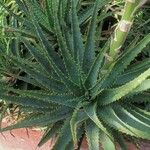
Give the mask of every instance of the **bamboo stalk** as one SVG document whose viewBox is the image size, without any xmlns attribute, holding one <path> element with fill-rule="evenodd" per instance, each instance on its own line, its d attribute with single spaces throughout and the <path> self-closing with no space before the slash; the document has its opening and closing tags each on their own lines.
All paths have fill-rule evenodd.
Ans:
<svg viewBox="0 0 150 150">
<path fill-rule="evenodd" d="M 112 59 L 113 60 L 117 57 L 120 50 L 125 41 L 128 34 L 131 28 L 133 21 L 134 14 L 137 9 L 147 1 L 145 0 L 126 0 L 125 4 L 124 11 L 123 15 L 115 31 L 114 36 L 111 42 L 109 55 Z"/>
</svg>

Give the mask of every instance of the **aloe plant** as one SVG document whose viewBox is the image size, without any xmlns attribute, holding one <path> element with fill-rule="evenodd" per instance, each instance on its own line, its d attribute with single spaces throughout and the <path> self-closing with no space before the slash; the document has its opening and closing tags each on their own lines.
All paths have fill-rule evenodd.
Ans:
<svg viewBox="0 0 150 150">
<path fill-rule="evenodd" d="M 25 28 L 29 31 L 33 29 L 32 33 L 36 36 L 33 36 L 27 31 L 25 37 L 23 32 L 13 32 L 26 47 L 33 57 L 27 58 L 9 54 L 5 56 L 7 60 L 25 74 L 25 76 L 20 75 L 12 75 L 17 79 L 29 83 L 32 88 L 22 89 L 18 86 L 11 86 L 1 82 L 0 91 L 0 98 L 4 100 L 8 103 L 17 104 L 20 108 L 25 117 L 13 125 L 1 129 L 1 132 L 18 128 L 34 127 L 35 126 L 47 128 L 38 146 L 41 146 L 51 138 L 57 136 L 56 142 L 53 148 L 55 150 L 63 150 L 80 149 L 83 138 L 86 136 L 90 150 L 99 150 L 100 144 L 105 149 L 115 149 L 115 142 L 119 143 L 122 149 L 127 149 L 125 142 L 125 136 L 140 138 L 150 140 L 150 113 L 138 105 L 138 103 L 149 102 L 150 95 L 148 90 L 150 89 L 150 63 L 149 59 L 133 64 L 132 63 L 133 59 L 150 43 L 150 33 L 139 42 L 135 40 L 126 48 L 122 54 L 114 57 L 113 61 L 109 61 L 109 56 L 111 43 L 109 39 L 104 45 L 97 44 L 95 39 L 97 28 L 97 18 L 104 16 L 104 8 L 109 2 L 109 0 L 97 0 L 88 7 L 87 11 L 80 13 L 80 9 L 82 5 L 78 0 L 45 0 L 45 8 L 39 7 L 33 7 L 40 5 L 34 0 L 22 1 L 16 0 L 20 10 L 24 11 L 25 15 L 24 18 L 10 12 L 20 23 Z M 87 27 L 88 32 L 86 36 L 81 32 L 82 26 L 90 18 L 90 22 Z M 4 71 L 0 68 L 1 75 Z"/>
</svg>

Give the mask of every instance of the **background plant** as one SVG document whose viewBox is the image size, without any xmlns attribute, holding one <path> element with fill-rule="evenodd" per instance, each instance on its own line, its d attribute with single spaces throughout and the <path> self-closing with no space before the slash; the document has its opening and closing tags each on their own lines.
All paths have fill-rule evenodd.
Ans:
<svg viewBox="0 0 150 150">
<path fill-rule="evenodd" d="M 150 116 L 149 112 L 143 109 L 142 102 L 149 102 L 149 95 L 148 91 L 150 87 L 150 60 L 144 60 L 139 63 L 132 63 L 135 57 L 147 46 L 150 41 L 150 33 L 139 41 L 133 40 L 129 46 L 124 47 L 124 52 L 115 55 L 110 52 L 110 48 L 114 38 L 107 40 L 105 44 L 99 36 L 103 27 L 103 19 L 111 15 L 108 8 L 110 2 L 97 0 L 89 3 L 71 0 L 72 1 L 46 0 L 41 6 L 36 0 L 21 1 L 15 0 L 24 16 L 12 12 L 9 8 L 2 4 L 17 21 L 19 26 L 15 27 L 9 27 L 15 36 L 24 47 L 24 51 L 30 52 L 27 58 L 22 55 L 17 55 L 11 54 L 5 55 L 6 60 L 9 60 L 10 64 L 19 69 L 19 74 L 13 74 L 14 78 L 29 84 L 25 90 L 19 85 L 17 86 L 5 84 L 1 82 L 0 93 L 0 97 L 9 103 L 17 104 L 25 115 L 17 124 L 1 129 L 3 131 L 26 127 L 38 126 L 47 128 L 39 145 L 40 146 L 53 136 L 57 136 L 57 141 L 52 149 L 79 149 L 84 136 L 86 135 L 90 150 L 99 150 L 99 142 L 104 149 L 115 149 L 114 141 L 117 141 L 123 149 L 127 149 L 124 140 L 124 136 L 141 138 L 146 139 L 150 139 Z M 124 40 L 119 43 L 122 48 Z M 135 7 L 141 2 L 137 0 Z M 4 73 L 3 69 L 0 69 L 2 75 Z M 118 32 L 116 28 L 114 33 Z"/>
</svg>

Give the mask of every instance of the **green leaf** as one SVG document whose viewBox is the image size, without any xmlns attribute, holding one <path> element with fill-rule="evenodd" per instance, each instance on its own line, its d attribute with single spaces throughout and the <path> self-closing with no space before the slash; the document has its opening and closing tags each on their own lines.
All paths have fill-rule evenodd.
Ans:
<svg viewBox="0 0 150 150">
<path fill-rule="evenodd" d="M 17 20 L 25 25 L 30 29 L 33 31 L 34 31 L 34 27 L 32 23 L 27 19 L 26 18 L 21 16 L 22 15 L 15 14 L 10 8 L 10 7 L 5 5 L 5 3 L 0 1 L 0 5 L 8 12 L 10 16 L 12 16 Z"/>
<path fill-rule="evenodd" d="M 115 129 L 115 130 L 129 135 L 134 136 L 134 133 L 126 123 L 127 122 L 124 122 L 120 119 L 112 108 L 113 107 L 109 105 L 109 106 L 101 108 L 102 109 L 98 109 L 98 115 L 105 123 L 106 124 L 111 128 Z M 114 107 L 116 106 L 115 104 Z"/>
<path fill-rule="evenodd" d="M 97 14 L 99 6 L 100 0 L 96 0 L 94 7 L 93 13 L 89 29 L 87 38 L 86 43 L 84 54 L 83 63 L 83 67 L 84 73 L 87 75 L 88 74 L 89 70 L 91 67 L 95 58 L 95 34 L 96 28 Z"/>
<path fill-rule="evenodd" d="M 71 29 L 66 25 L 63 26 L 63 32 L 62 30 L 66 43 L 67 47 L 72 58 L 73 58 L 74 54 L 73 47 L 73 39 L 71 31 Z"/>
<path fill-rule="evenodd" d="M 141 83 L 134 91 L 133 89 L 133 95 L 139 93 L 143 93 L 141 92 L 148 91 L 150 88 L 150 79 L 147 79 Z"/>
<path fill-rule="evenodd" d="M 150 64 L 150 59 L 144 59 L 141 63 L 141 61 L 133 65 L 130 65 L 128 69 L 122 74 L 117 77 L 116 84 L 119 85 L 124 84 L 132 80 L 138 76 L 142 73 L 149 68 Z"/>
<path fill-rule="evenodd" d="M 109 104 L 116 101 L 121 99 L 123 97 L 132 92 L 133 92 L 133 90 L 137 88 L 146 78 L 150 76 L 150 69 L 147 70 L 139 76 L 133 80 L 129 82 L 122 86 L 112 89 L 105 90 L 101 92 L 97 98 L 99 106 L 100 105 L 104 105 Z"/>
<path fill-rule="evenodd" d="M 43 32 L 36 19 L 36 18 L 32 12 L 31 12 L 33 24 L 34 24 L 36 31 L 40 40 L 43 45 L 43 51 L 47 57 L 52 66 L 57 73 L 60 74 L 57 72 L 65 71 L 64 67 L 65 68 L 63 65 L 64 65 L 63 61 L 62 61 L 54 50 L 52 46 L 48 40 L 46 36 Z M 56 71 L 57 69 L 58 71 Z"/>
<path fill-rule="evenodd" d="M 10 50 L 13 55 L 17 56 L 18 55 L 19 57 L 19 42 L 18 38 L 14 39 L 16 38 L 12 38 L 12 40 L 10 42 Z M 12 26 L 16 28 L 17 28 L 17 23 L 18 23 L 16 19 L 14 17 L 12 20 Z"/>
<path fill-rule="evenodd" d="M 70 123 L 70 119 L 68 119 L 65 121 L 60 133 L 59 134 L 58 138 L 55 145 L 54 144 L 53 150 L 60 150 L 60 146 L 62 150 L 63 149 L 64 150 L 71 140 L 72 139 L 71 134 Z"/>
<path fill-rule="evenodd" d="M 54 135 L 60 131 L 62 124 L 59 123 L 55 124 L 52 126 L 51 124 L 49 128 L 48 126 L 47 129 L 42 137 L 42 138 L 39 143 L 38 146 L 40 147 L 53 137 Z"/>
<path fill-rule="evenodd" d="M 79 24 L 81 24 L 85 23 L 86 20 L 89 19 L 93 12 L 94 8 L 93 4 L 92 6 L 90 6 L 79 13 Z"/>
<path fill-rule="evenodd" d="M 85 105 L 86 105 L 86 103 L 84 104 L 83 102 L 79 102 L 76 107 L 72 115 L 70 122 L 72 137 L 73 137 L 74 147 L 77 147 L 77 127 L 79 123 L 83 121 L 83 117 L 81 120 L 78 120 L 78 112 L 80 111 L 80 107 L 81 108 Z"/>
<path fill-rule="evenodd" d="M 24 43 L 28 49 L 35 58 L 37 61 L 38 62 L 40 63 L 43 68 L 44 70 L 45 68 L 45 70 L 48 74 L 54 78 L 56 78 L 57 74 L 56 74 L 51 66 L 51 65 L 47 59 L 42 53 L 39 49 L 38 51 L 38 48 L 33 46 L 29 43 L 30 42 L 25 39 L 22 39 L 22 43 L 23 41 Z M 58 80 L 58 77 L 57 78 Z"/>
<path fill-rule="evenodd" d="M 150 102 L 150 94 L 148 93 L 139 93 L 141 94 L 130 96 L 132 97 L 129 96 L 128 98 L 128 96 L 123 99 L 124 102 L 135 103 L 136 102 L 137 103 Z"/>
<path fill-rule="evenodd" d="M 89 88 L 96 84 L 96 83 L 100 69 L 101 69 L 104 56 L 104 54 L 109 48 L 110 41 L 108 39 L 108 43 L 107 41 L 106 43 L 102 49 L 101 49 L 94 62 L 93 65 L 92 65 L 87 77 L 84 84 L 85 84 L 87 88 Z"/>
<path fill-rule="evenodd" d="M 52 6 L 51 1 L 47 0 L 45 2 L 46 8 L 46 12 L 48 17 L 48 21 L 51 28 L 53 29 L 54 23 L 52 20 L 53 20 L 52 15 L 53 15 L 52 12 Z"/>
<path fill-rule="evenodd" d="M 83 24 L 86 23 L 86 21 L 88 21 L 92 15 L 94 8 L 93 2 L 94 4 L 95 2 L 94 0 L 89 7 L 88 5 L 88 7 L 83 9 L 83 11 L 79 12 L 79 22 L 81 26 Z M 100 9 L 101 8 L 111 0 L 101 0 L 99 3 L 98 8 L 99 6 L 99 11 Z"/>
<path fill-rule="evenodd" d="M 17 123 L 13 125 L 1 129 L 0 132 L 2 132 L 14 129 L 29 127 L 42 126 L 46 126 L 46 125 L 55 123 L 66 118 L 70 116 L 69 114 L 68 114 L 70 110 L 65 110 L 60 112 L 60 110 L 57 110 L 51 113 L 41 114 L 32 114 L 27 117 L 24 119 L 23 119 Z"/>
<path fill-rule="evenodd" d="M 136 111 L 134 106 L 133 108 L 132 105 L 124 105 L 124 108 L 134 116 L 142 122 L 148 124 L 146 125 L 150 125 L 150 118 L 147 116 L 143 114 L 139 113 L 139 111 Z M 149 115 L 150 117 L 150 112 Z"/>
<path fill-rule="evenodd" d="M 20 105 L 33 107 L 40 108 L 46 108 L 44 107 L 48 108 L 50 104 L 46 102 L 43 102 L 37 101 L 37 99 L 32 98 L 32 99 L 26 96 L 27 97 L 20 96 L 22 97 L 17 96 L 13 96 L 5 94 L 4 94 L 0 92 L 0 98 L 6 101 L 7 102 L 16 104 Z"/>
<path fill-rule="evenodd" d="M 131 105 L 130 104 L 131 109 L 135 110 L 137 113 L 150 120 L 150 112 L 147 111 L 143 109 L 141 109 L 135 106 Z"/>
<path fill-rule="evenodd" d="M 139 70 L 143 68 L 147 69 L 150 65 L 150 61 L 149 58 L 146 58 L 141 61 L 136 61 L 138 62 L 131 64 L 133 65 L 129 65 L 127 69 L 126 69 L 124 73 L 135 72 L 137 70 Z"/>
<path fill-rule="evenodd" d="M 21 112 L 26 113 L 44 113 L 42 114 L 46 113 L 50 113 L 56 110 L 61 108 L 65 108 L 65 106 L 58 105 L 53 103 L 49 103 L 49 107 L 38 108 L 36 107 L 26 106 L 22 106 L 20 105 L 19 107 Z M 67 110 L 67 105 L 66 108 Z"/>
<path fill-rule="evenodd" d="M 52 30 L 50 25 L 49 24 L 48 18 L 46 14 L 42 9 L 38 2 L 36 0 L 30 1 L 32 0 L 28 0 L 27 2 L 26 0 L 26 4 L 28 7 L 30 11 L 30 8 L 35 17 L 38 21 L 38 23 L 45 27 L 47 30 L 52 32 L 54 30 Z M 29 12 L 29 17 L 31 15 Z M 53 21 L 52 19 L 51 21 Z"/>
<path fill-rule="evenodd" d="M 9 7 L 10 6 L 6 6 L 4 2 L 0 1 L 0 5 L 12 16 L 15 18 L 20 21 L 23 21 L 24 19 L 18 15 L 15 14 Z"/>
<path fill-rule="evenodd" d="M 110 140 L 110 139 L 102 130 L 100 133 L 99 139 L 100 137 L 100 141 L 104 150 L 110 150 L 111 149 L 112 150 L 116 150 L 115 146 L 114 141 Z"/>
<path fill-rule="evenodd" d="M 34 12 L 35 16 L 39 22 L 41 24 L 49 30 L 52 31 L 51 28 L 51 26 L 49 26 L 49 21 L 53 21 L 54 20 L 49 20 L 48 22 L 48 18 L 44 11 L 43 12 L 42 8 L 39 7 L 41 7 L 36 0 L 33 1 L 35 2 L 31 3 L 33 14 Z"/>
<path fill-rule="evenodd" d="M 99 129 L 93 121 L 92 123 L 89 119 L 88 121 L 87 119 L 85 127 L 86 133 L 86 135 L 88 143 L 89 150 L 99 150 L 100 147 L 99 142 L 100 138 L 99 140 Z"/>
<path fill-rule="evenodd" d="M 84 51 L 84 47 L 82 37 L 82 35 L 80 31 L 79 24 L 79 20 L 77 14 L 76 5 L 74 0 L 71 0 L 71 8 L 72 22 L 71 21 L 72 27 L 73 38 L 74 48 L 74 58 L 76 62 L 80 64 L 80 66 L 82 66 L 83 60 Z"/>
<path fill-rule="evenodd" d="M 124 150 L 128 150 L 125 139 L 124 138 L 122 134 L 117 131 L 114 131 L 112 132 L 113 136 L 117 142 L 120 146 L 121 149 Z"/>
<path fill-rule="evenodd" d="M 118 105 L 117 108 L 115 105 L 114 109 L 118 117 L 124 122 L 129 125 L 132 130 L 134 133 L 136 137 L 138 137 L 142 138 L 147 139 L 149 140 L 150 138 L 150 124 L 146 124 L 148 123 L 142 119 L 142 120 L 138 118 L 135 114 L 133 115 L 130 111 L 129 109 L 129 111 L 126 109 Z"/>
<path fill-rule="evenodd" d="M 107 130 L 103 125 L 99 119 L 96 113 L 96 111 L 97 103 L 93 104 L 91 104 L 87 106 L 84 107 L 84 109 L 87 114 L 94 123 L 105 133 L 107 134 L 105 135 L 108 135 L 111 139 L 111 136 L 108 132 Z"/>
</svg>

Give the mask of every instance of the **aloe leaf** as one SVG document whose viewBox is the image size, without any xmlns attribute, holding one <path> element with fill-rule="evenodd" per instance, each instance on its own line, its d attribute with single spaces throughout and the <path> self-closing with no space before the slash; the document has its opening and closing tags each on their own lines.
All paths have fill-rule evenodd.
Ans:
<svg viewBox="0 0 150 150">
<path fill-rule="evenodd" d="M 93 4 L 92 6 L 90 6 L 81 12 L 79 14 L 79 24 L 85 23 L 84 22 L 88 19 L 89 19 L 93 12 L 94 8 Z"/>
<path fill-rule="evenodd" d="M 43 51 L 45 54 L 46 55 L 48 55 L 48 57 L 47 57 L 51 64 L 54 69 L 56 70 L 56 68 L 58 68 L 62 71 L 65 71 L 64 63 L 63 62 L 59 57 L 52 47 L 52 45 L 50 45 L 50 43 L 43 32 L 39 25 L 36 21 L 37 20 L 33 20 L 34 25 L 36 29 L 36 31 L 42 43 L 44 48 Z M 33 16 L 32 16 L 33 18 L 35 17 Z"/>
<path fill-rule="evenodd" d="M 79 104 L 73 113 L 72 117 L 70 121 L 71 131 L 74 144 L 74 147 L 77 147 L 77 124 L 76 120 L 77 114 L 80 108 L 79 106 Z"/>
<path fill-rule="evenodd" d="M 143 72 L 150 67 L 150 61 L 149 59 L 145 59 L 145 60 L 139 62 L 134 64 L 134 65 L 129 66 L 129 68 L 122 74 L 117 77 L 116 84 L 119 85 L 124 84 L 132 80 L 142 73 Z"/>
<path fill-rule="evenodd" d="M 143 138 L 146 139 L 150 139 L 150 124 L 146 124 L 148 123 L 142 119 L 143 120 L 139 120 L 135 114 L 134 115 L 129 112 L 131 111 L 126 111 L 128 110 L 118 105 L 117 108 L 115 105 L 114 109 L 117 114 L 117 115 L 120 119 L 131 127 L 137 137 Z"/>
<path fill-rule="evenodd" d="M 62 1 L 62 0 L 60 0 L 60 14 L 59 14 L 59 17 L 61 19 L 60 17 L 62 17 L 64 19 L 64 22 L 66 20 L 66 15 L 70 14 L 68 13 L 69 10 L 68 10 L 68 5 L 70 4 L 70 1 L 69 0 L 64 0 Z M 68 14 L 67 14 L 68 13 Z"/>
<path fill-rule="evenodd" d="M 70 25 L 70 5 L 71 1 L 69 0 L 63 0 L 65 1 L 61 1 L 61 8 L 59 9 L 60 15 L 58 15 L 60 22 L 59 20 L 61 27 L 62 25 L 62 31 L 61 29 L 62 33 L 62 34 L 64 38 L 65 43 L 66 41 L 66 45 L 70 55 L 71 55 L 72 60 L 73 58 L 74 53 L 73 48 L 73 37 Z M 69 18 L 69 20 L 67 19 Z M 68 16 L 69 14 L 69 17 Z"/>
<path fill-rule="evenodd" d="M 51 66 L 52 65 L 48 62 L 47 58 L 45 58 L 44 54 L 43 56 L 41 52 L 37 50 L 37 48 L 32 46 L 27 40 L 24 39 L 22 40 L 28 49 L 36 59 L 41 65 L 45 70 L 45 72 L 46 70 L 48 74 L 54 78 L 58 75 L 56 74 Z"/>
<path fill-rule="evenodd" d="M 131 64 L 133 65 L 128 66 L 128 67 L 125 71 L 125 73 L 133 72 L 137 70 L 139 70 L 143 68 L 148 68 L 150 66 L 150 62 L 149 58 L 145 58 L 145 59 L 141 61 L 136 61 L 138 62 Z"/>
<path fill-rule="evenodd" d="M 48 18 L 44 11 L 40 8 L 40 6 L 36 0 L 34 0 L 32 4 L 31 2 L 32 8 L 32 10 L 35 15 L 35 16 L 39 21 L 39 23 L 46 27 L 48 30 L 52 30 L 51 29 L 49 25 L 49 21 L 53 21 L 51 20 L 48 21 Z"/>
<path fill-rule="evenodd" d="M 101 92 L 99 96 L 97 98 L 99 106 L 100 105 L 104 105 L 109 104 L 116 101 L 121 99 L 123 97 L 132 92 L 139 86 L 140 86 L 145 79 L 150 76 L 150 69 L 147 69 L 146 71 L 139 76 L 133 80 L 127 83 L 126 84 L 116 88 L 112 89 L 105 90 Z"/>
<path fill-rule="evenodd" d="M 92 66 L 93 62 L 95 58 L 95 39 L 94 41 L 95 37 L 96 26 L 97 16 L 98 8 L 100 1 L 101 0 L 96 0 L 94 7 L 93 13 L 90 26 L 89 29 L 87 38 L 86 43 L 84 54 L 83 63 L 83 69 L 85 74 L 87 75 L 91 66 Z"/>
<path fill-rule="evenodd" d="M 96 113 L 96 109 L 97 105 L 95 102 L 95 104 L 86 106 L 84 108 L 85 111 L 92 121 L 105 133 L 107 134 L 105 135 L 108 135 L 111 139 L 111 135 L 109 134 L 107 130 L 103 125 L 99 119 Z"/>
<path fill-rule="evenodd" d="M 71 135 L 70 124 L 70 120 L 68 119 L 65 121 L 60 133 L 59 134 L 58 138 L 55 145 L 54 144 L 53 150 L 60 150 L 60 148 L 61 146 L 61 149 L 65 149 L 65 148 L 69 143 L 71 140 Z"/>
<path fill-rule="evenodd" d="M 52 103 L 51 104 L 50 102 L 49 107 L 45 107 L 39 108 L 28 106 L 24 106 L 20 105 L 19 107 L 21 112 L 22 111 L 24 113 L 44 113 L 42 114 L 46 113 L 50 113 L 56 110 L 61 108 L 65 108 L 66 107 L 67 109 L 67 106 L 63 106 L 63 107 L 60 105 Z"/>
<path fill-rule="evenodd" d="M 72 21 L 71 20 L 72 27 L 73 39 L 74 47 L 74 58 L 76 62 L 80 64 L 81 67 L 83 62 L 84 48 L 83 41 L 81 32 L 79 26 L 79 20 L 77 14 L 76 5 L 74 0 L 71 0 L 71 9 Z"/>
<path fill-rule="evenodd" d="M 36 39 L 37 37 L 37 36 L 34 30 L 28 29 L 29 28 L 26 29 L 22 27 L 22 28 L 11 26 L 4 26 L 3 28 L 6 30 L 13 32 L 14 36 L 15 34 L 15 39 L 18 35 L 16 34 L 20 34 L 20 36 L 21 36 L 32 39 Z M 10 35 L 9 38 L 11 38 Z"/>
<path fill-rule="evenodd" d="M 144 97 L 144 93 L 141 92 L 147 92 L 150 88 L 150 79 L 146 79 L 146 80 L 142 82 L 139 86 L 132 91 L 132 93 L 127 94 L 125 97 L 125 99 L 129 100 L 127 99 L 132 99 L 134 103 L 135 102 L 136 102 L 136 99 L 138 103 L 139 101 L 140 103 L 140 100 L 138 100 L 140 97 L 139 95 L 139 98 L 138 97 L 138 95 L 143 94 Z M 148 101 L 146 94 L 145 97 L 142 98 L 141 96 L 141 101 L 141 102 L 144 101 L 142 102 L 147 101 Z M 135 101 L 134 100 L 134 96 L 135 97 Z"/>
<path fill-rule="evenodd" d="M 73 113 L 75 114 L 73 114 L 71 119 L 72 119 L 74 120 L 70 120 L 70 124 L 72 135 L 72 140 L 68 145 L 66 148 L 66 150 L 70 149 L 68 148 L 73 149 L 78 149 L 76 148 L 80 149 L 82 142 L 84 133 L 84 129 L 83 127 L 84 123 L 88 118 L 88 116 L 83 111 L 79 110 L 76 114 L 75 111 Z M 74 143 L 74 135 L 76 136 L 75 139 L 76 140 Z M 73 130 L 77 132 L 77 133 L 74 134 L 73 131 Z"/>
<path fill-rule="evenodd" d="M 110 127 L 114 129 L 123 133 L 125 133 L 129 135 L 134 136 L 134 132 L 132 130 L 128 125 L 129 124 L 127 124 L 120 119 L 112 108 L 112 106 L 107 106 L 109 107 L 104 107 L 104 108 L 100 110 L 99 108 L 98 112 L 98 116 Z"/>
<path fill-rule="evenodd" d="M 19 42 L 18 38 L 15 39 L 14 37 L 10 42 L 10 51 L 11 51 L 13 55 L 17 56 L 18 55 L 19 57 Z M 12 26 L 16 28 L 17 28 L 17 21 L 14 17 L 12 21 Z"/>
<path fill-rule="evenodd" d="M 96 125 L 96 124 L 88 120 L 87 122 L 86 120 L 86 123 L 85 127 L 87 140 L 88 142 L 89 150 L 99 150 L 100 146 L 99 141 L 100 140 L 99 137 L 100 132 L 99 134 L 99 129 Z"/>
<path fill-rule="evenodd" d="M 38 21 L 38 23 L 44 27 L 49 31 L 52 32 L 51 26 L 49 24 L 48 18 L 46 14 L 41 8 L 37 1 L 36 0 L 30 1 L 32 0 L 28 0 L 27 2 L 26 0 L 26 5 L 27 5 L 30 10 L 31 8 L 31 10 L 35 17 Z M 29 15 L 30 17 L 30 12 Z M 53 21 L 52 19 L 51 21 Z"/>
<path fill-rule="evenodd" d="M 56 133 L 60 132 L 62 124 L 58 123 L 56 125 L 55 123 L 52 127 L 51 124 L 49 128 L 48 126 L 47 129 L 42 137 L 42 138 L 39 143 L 38 146 L 40 147 L 53 137 Z"/>
<path fill-rule="evenodd" d="M 150 79 L 147 79 L 141 83 L 135 90 L 134 89 L 132 94 L 134 94 L 132 95 L 139 93 L 143 93 L 141 92 L 148 91 L 150 88 Z"/>
<path fill-rule="evenodd" d="M 138 114 L 147 119 L 150 120 L 150 112 L 143 109 L 142 109 L 130 104 L 130 108 L 136 111 Z"/>
<path fill-rule="evenodd" d="M 122 134 L 117 131 L 113 131 L 112 133 L 117 142 L 120 146 L 121 149 L 124 150 L 128 150 L 125 139 L 124 138 Z"/>
<path fill-rule="evenodd" d="M 100 131 L 100 133 L 99 137 L 101 141 L 100 141 L 104 150 L 111 150 L 109 149 L 113 150 L 116 150 L 114 142 L 111 140 L 110 139 L 104 132 Z"/>
<path fill-rule="evenodd" d="M 106 43 L 102 49 L 101 49 L 94 62 L 92 65 L 92 66 L 89 72 L 84 84 L 85 84 L 87 88 L 89 88 L 96 84 L 96 83 L 100 69 L 101 69 L 104 56 L 104 54 L 109 48 L 109 39 L 107 43 L 106 41 Z"/>
<path fill-rule="evenodd" d="M 123 102 L 127 102 L 132 103 L 136 102 L 137 103 L 150 102 L 150 94 L 148 93 L 139 93 L 141 94 L 130 96 L 132 97 L 128 96 L 130 97 L 125 97 L 123 100 Z"/>
<path fill-rule="evenodd" d="M 74 50 L 73 46 L 74 48 L 73 43 L 73 37 L 71 29 L 68 24 L 67 26 L 67 24 L 68 23 L 63 23 L 63 28 L 62 32 L 66 42 L 67 48 L 72 58 L 74 58 L 74 51 L 73 48 Z"/>
<path fill-rule="evenodd" d="M 35 100 L 37 99 L 32 98 L 32 99 L 28 97 L 25 97 L 21 96 L 23 97 L 15 96 L 8 95 L 1 93 L 0 94 L 0 98 L 5 100 L 7 102 L 21 105 L 25 106 L 29 106 L 39 108 L 44 108 L 44 107 L 48 108 L 49 106 L 50 105 L 46 102 L 42 102 Z"/>
<path fill-rule="evenodd" d="M 83 121 L 83 117 L 81 120 L 78 120 L 78 112 L 79 112 L 81 107 L 83 107 L 86 103 L 85 104 L 81 102 L 80 101 L 77 105 L 75 110 L 74 111 L 70 121 L 71 132 L 72 134 L 74 145 L 76 148 L 77 146 L 77 127 L 79 123 Z"/>
<path fill-rule="evenodd" d="M 46 8 L 46 12 L 48 17 L 48 21 L 51 28 L 52 29 L 53 29 L 54 23 L 52 20 L 53 20 L 52 15 L 53 15 L 52 12 L 52 8 L 51 1 L 47 0 L 45 2 Z"/>
<path fill-rule="evenodd" d="M 42 114 L 32 114 L 27 117 L 26 118 L 21 120 L 17 123 L 13 125 L 1 129 L 0 132 L 2 132 L 14 129 L 29 127 L 42 126 L 46 126 L 46 125 L 55 123 L 68 117 L 69 117 L 69 114 L 68 114 L 70 110 L 64 110 L 62 111 L 61 109 L 61 113 L 59 110 L 56 110 L 56 111 L 52 113 Z"/>
<path fill-rule="evenodd" d="M 148 124 L 146 125 L 150 125 L 150 118 L 149 118 L 143 114 L 141 114 L 135 110 L 132 106 L 133 105 L 130 106 L 129 104 L 128 106 L 126 105 L 123 107 L 134 116 L 142 122 Z M 150 116 L 150 113 L 149 114 Z"/>
</svg>

